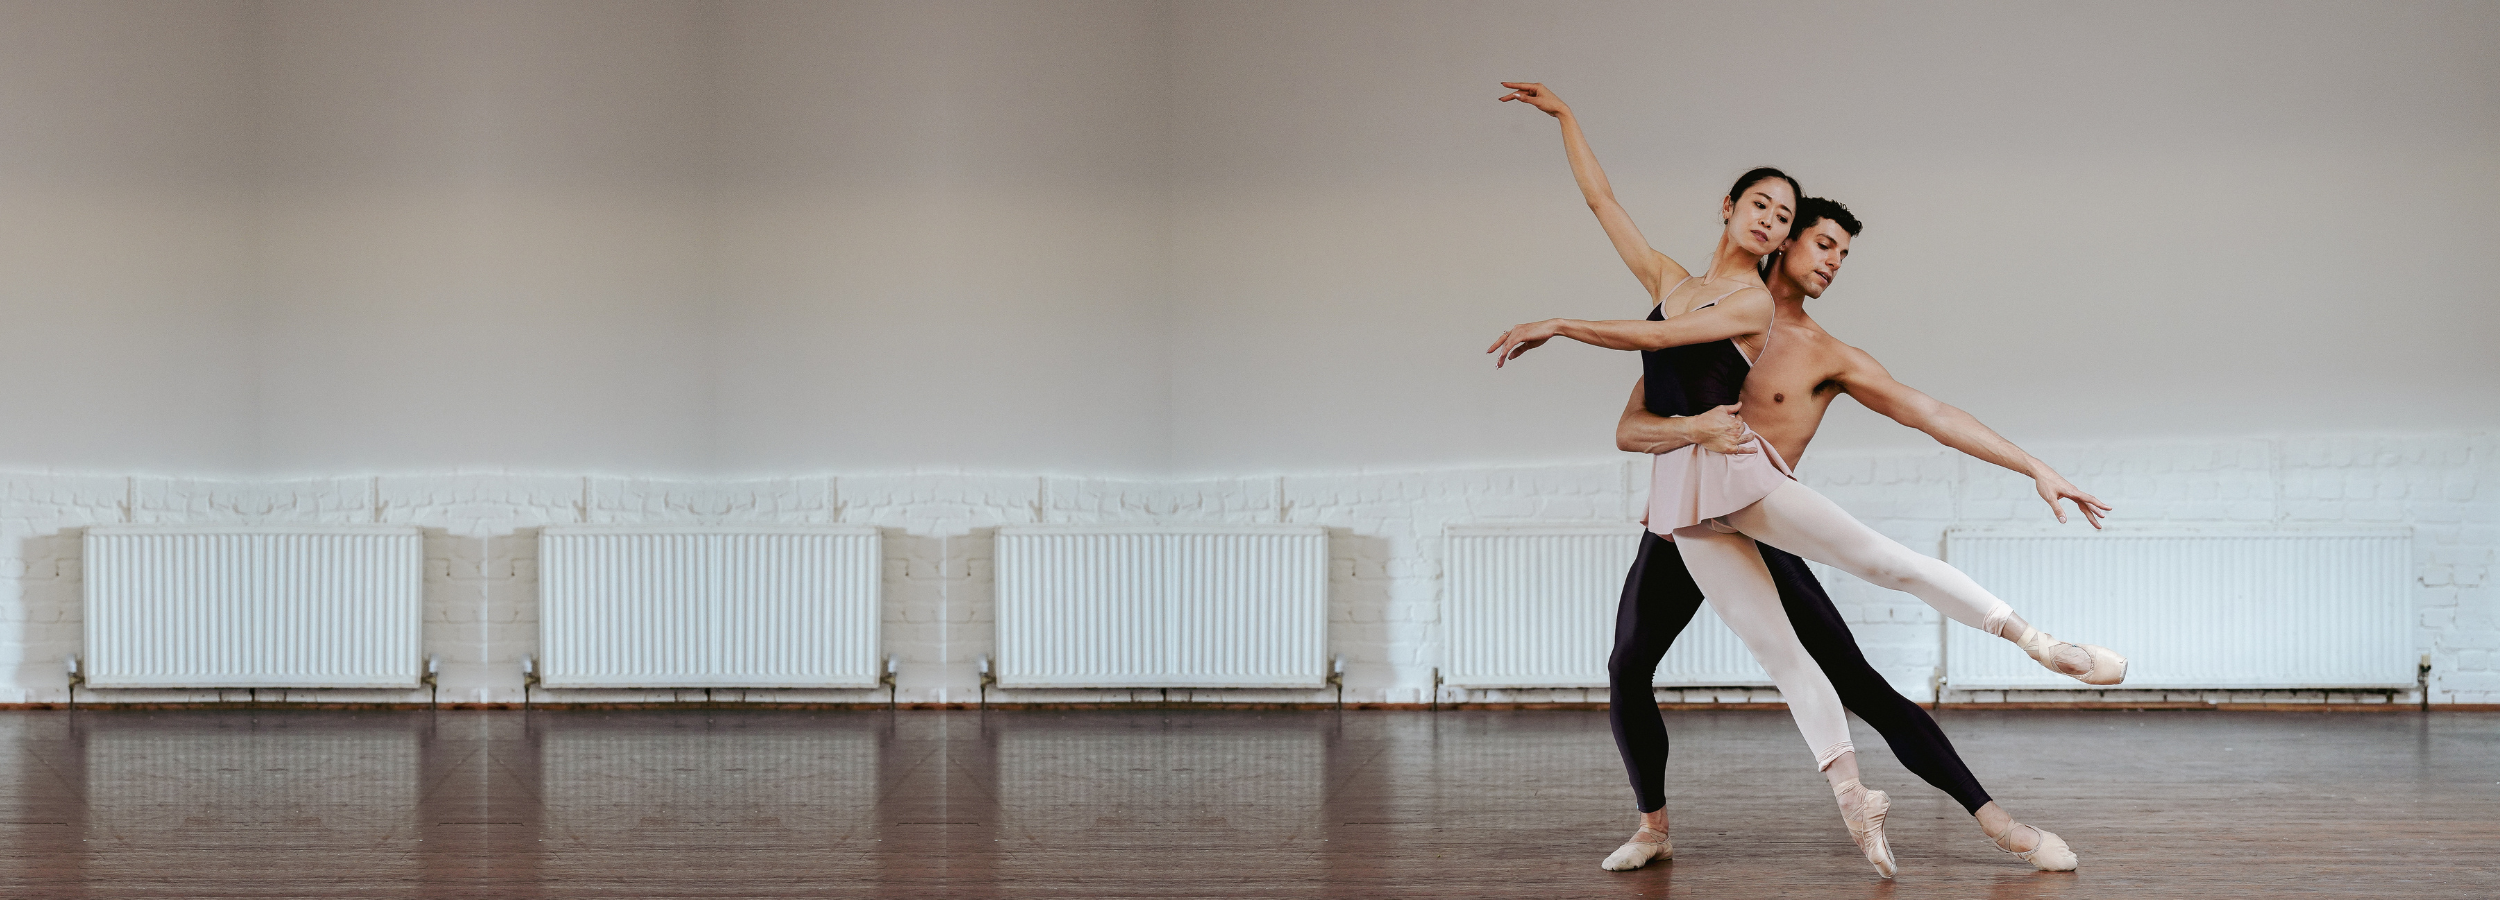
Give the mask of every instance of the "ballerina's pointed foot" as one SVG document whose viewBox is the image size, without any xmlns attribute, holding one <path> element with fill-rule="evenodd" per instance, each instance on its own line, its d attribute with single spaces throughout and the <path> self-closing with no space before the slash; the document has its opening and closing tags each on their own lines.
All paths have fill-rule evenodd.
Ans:
<svg viewBox="0 0 2500 900">
<path fill-rule="evenodd" d="M 1640 868 L 1654 861 L 1671 859 L 1673 854 L 1671 841 L 1667 833 L 1643 825 L 1637 831 L 1634 839 L 1625 843 L 1602 862 L 1602 868 L 1611 871 L 1627 871 Z"/>
<path fill-rule="evenodd" d="M 2055 872 L 2073 871 L 2078 867 L 2079 858 L 2059 836 L 2035 826 L 2016 824 L 2001 834 L 1990 836 L 2000 849 L 2017 856 L 2042 871 Z M 2016 849 L 2015 838 L 2026 830 L 2032 833 L 2033 839 L 2028 849 Z"/>
<path fill-rule="evenodd" d="M 2028 628 L 2016 642 L 2027 654 L 2050 670 L 2076 678 L 2084 683 L 2096 685 L 2115 685 L 2124 681 L 2129 660 L 2107 648 L 2096 645 L 2062 642 L 2035 628 Z"/>
<path fill-rule="evenodd" d="M 1888 795 L 1883 791 L 1865 790 L 1854 809 L 1844 808 L 1844 819 L 1859 847 L 1881 877 L 1891 879 L 1897 873 L 1897 862 L 1890 849 L 1883 828 L 1889 805 Z M 1835 787 L 1836 794 L 1845 798 L 1851 791 L 1863 789 L 1857 779 L 1850 779 Z"/>
</svg>

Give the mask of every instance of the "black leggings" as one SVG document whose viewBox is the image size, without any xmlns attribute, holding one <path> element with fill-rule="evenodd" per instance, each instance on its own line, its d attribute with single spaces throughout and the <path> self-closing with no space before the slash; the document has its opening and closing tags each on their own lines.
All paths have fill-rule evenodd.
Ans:
<svg viewBox="0 0 2500 900">
<path fill-rule="evenodd" d="M 1655 670 L 1674 638 L 1686 627 L 1704 599 L 1673 544 L 1653 533 L 1644 533 L 1638 556 L 1628 575 L 1619 610 L 1610 671 L 1610 715 L 1616 740 L 1643 813 L 1664 807 L 1663 781 L 1669 741 L 1651 689 Z M 1841 617 L 1803 559 L 1757 543 L 1800 642 L 1828 677 L 1844 706 L 1882 734 L 1903 766 L 1950 795 L 1972 813 L 1991 801 L 1927 712 L 1898 693 L 1867 663 Z"/>
</svg>

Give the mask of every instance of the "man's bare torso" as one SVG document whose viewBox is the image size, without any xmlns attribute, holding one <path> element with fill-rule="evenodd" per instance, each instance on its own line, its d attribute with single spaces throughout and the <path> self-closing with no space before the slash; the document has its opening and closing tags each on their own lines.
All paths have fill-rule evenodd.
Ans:
<svg viewBox="0 0 2500 900">
<path fill-rule="evenodd" d="M 1796 304 L 1782 302 L 1764 351 L 1747 376 L 1741 392 L 1741 414 L 1746 424 L 1772 445 L 1788 465 L 1797 465 L 1832 401 L 1843 392 L 1841 379 L 1858 351 L 1830 336 Z"/>
</svg>

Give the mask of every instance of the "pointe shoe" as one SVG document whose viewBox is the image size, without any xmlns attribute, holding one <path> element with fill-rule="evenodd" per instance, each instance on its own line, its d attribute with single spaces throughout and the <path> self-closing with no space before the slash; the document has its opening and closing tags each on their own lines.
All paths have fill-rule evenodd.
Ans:
<svg viewBox="0 0 2500 900">
<path fill-rule="evenodd" d="M 1667 833 L 1653 829 L 1644 824 L 1636 830 L 1635 840 L 1627 841 L 1600 864 L 1608 871 L 1627 871 L 1639 868 L 1653 861 L 1671 859 L 1673 854 L 1671 840 Z M 1656 835 L 1657 841 L 1637 840 L 1643 835 Z"/>
<path fill-rule="evenodd" d="M 1866 790 L 1853 818 L 1844 810 L 1844 820 L 1861 850 L 1880 876 L 1887 879 L 1893 878 L 1897 871 L 1897 862 L 1891 851 L 1883 829 L 1889 806 L 1889 797 L 1884 791 Z M 1845 796 L 1849 790 L 1862 787 L 1857 779 L 1851 779 L 1834 787 L 1836 795 Z"/>
<path fill-rule="evenodd" d="M 1628 873 L 1651 863 L 1675 858 L 1675 844 L 1663 830 L 1656 830 L 1648 825 L 1641 825 L 1637 833 L 1633 833 L 1633 840 L 1625 840 L 1622 848 L 1616 848 L 1601 865 L 1610 873 Z M 1658 835 L 1658 840 L 1640 840 L 1640 835 Z"/>
<path fill-rule="evenodd" d="M 2058 641 L 2046 633 L 2034 628 L 2028 628 L 2016 642 L 2029 656 L 2051 670 L 2093 685 L 2113 685 L 2121 683 L 2124 679 L 2128 665 L 2127 659 L 2104 647 Z M 2092 663 L 2087 672 L 2078 675 L 2064 672 L 2051 662 L 2051 657 L 2060 647 L 2074 646 L 2086 652 Z"/>
<path fill-rule="evenodd" d="M 2018 823 L 2003 834 L 1990 836 L 1999 848 L 2024 860 L 2042 871 L 2056 872 L 2073 871 L 2079 863 L 2078 857 L 2059 836 L 2035 826 L 2026 826 Z M 2027 827 L 2036 833 L 2038 840 L 2033 849 L 2025 851 L 2017 851 L 2006 845 L 2006 839 L 2011 836 L 2015 828 Z"/>
</svg>

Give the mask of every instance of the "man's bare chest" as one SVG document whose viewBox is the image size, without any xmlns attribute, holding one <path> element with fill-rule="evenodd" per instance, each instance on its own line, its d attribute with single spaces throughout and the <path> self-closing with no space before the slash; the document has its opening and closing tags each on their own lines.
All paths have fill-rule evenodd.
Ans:
<svg viewBox="0 0 2500 900">
<path fill-rule="evenodd" d="M 1823 335 L 1779 334 L 1770 341 L 1766 352 L 1749 373 L 1743 392 L 1743 414 L 1758 425 L 1799 420 L 1818 420 L 1833 399 L 1841 393 L 1840 377 L 1843 360 L 1840 344 Z"/>
</svg>

